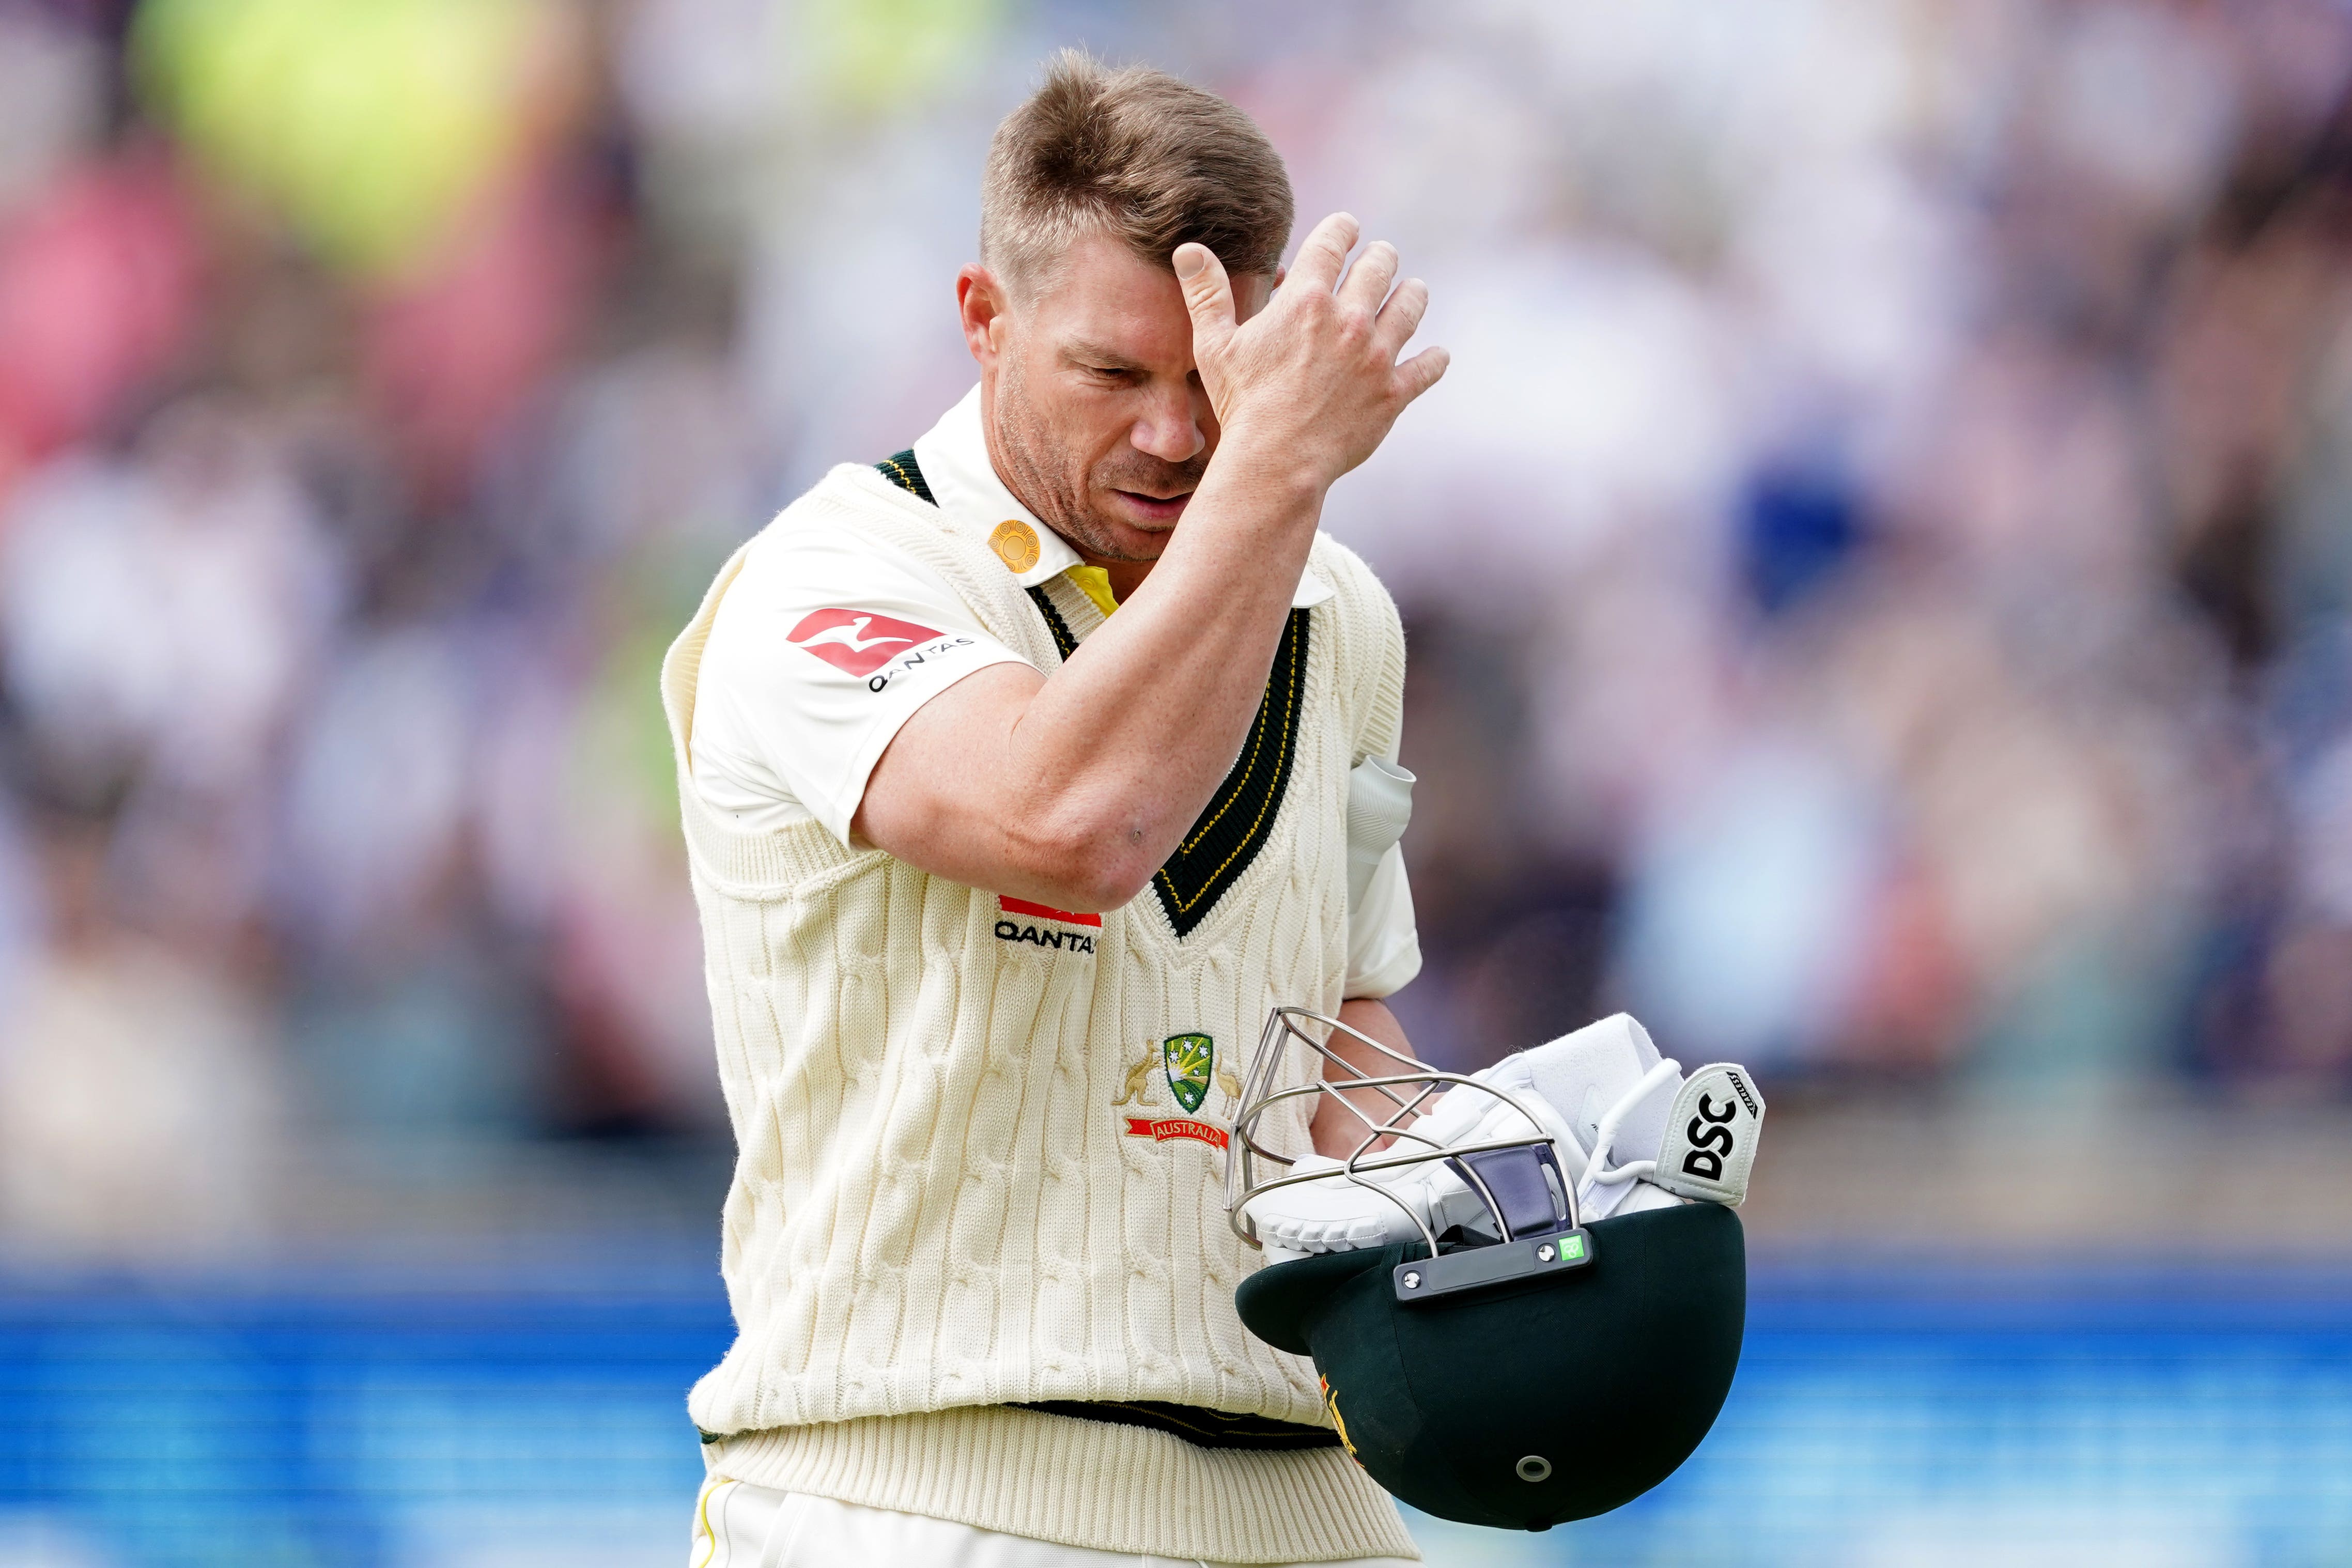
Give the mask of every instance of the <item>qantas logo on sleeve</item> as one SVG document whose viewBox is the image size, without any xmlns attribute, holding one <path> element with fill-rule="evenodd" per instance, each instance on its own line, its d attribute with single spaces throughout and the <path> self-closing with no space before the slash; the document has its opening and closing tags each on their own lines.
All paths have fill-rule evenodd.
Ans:
<svg viewBox="0 0 2352 1568">
<path fill-rule="evenodd" d="M 868 676 L 893 659 L 943 634 L 936 629 L 868 612 L 827 608 L 810 612 L 788 634 L 788 640 L 827 663 L 855 676 Z"/>
</svg>

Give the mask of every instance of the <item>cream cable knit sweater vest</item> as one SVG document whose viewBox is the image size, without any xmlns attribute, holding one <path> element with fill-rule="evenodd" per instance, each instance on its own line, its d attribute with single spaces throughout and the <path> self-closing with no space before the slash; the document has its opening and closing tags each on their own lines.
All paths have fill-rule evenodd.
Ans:
<svg viewBox="0 0 2352 1568">
<path fill-rule="evenodd" d="M 1200 1448 L 1165 1433 L 1007 1407 L 1013 1401 L 1152 1399 L 1328 1426 L 1312 1364 L 1259 1343 L 1237 1321 L 1233 1291 L 1258 1260 L 1232 1236 L 1222 1209 L 1222 1138 L 1246 1052 L 1276 1002 L 1337 1010 L 1345 969 L 1347 774 L 1366 754 L 1393 757 L 1401 718 L 1403 643 L 1394 607 L 1367 569 L 1342 546 L 1318 538 L 1311 562 L 1336 591 L 1307 616 L 1293 748 L 1277 810 L 1242 795 L 1259 846 L 1237 879 L 1188 908 L 1181 938 L 1154 891 L 1101 916 L 1100 930 L 1009 912 L 993 894 L 929 875 L 880 852 L 845 850 L 814 821 L 746 836 L 699 805 L 687 771 L 700 653 L 743 553 L 723 569 L 662 667 L 724 1090 L 740 1152 L 723 1217 L 722 1267 L 740 1337 L 689 1397 L 714 1469 L 738 1479 L 1100 1549 L 1247 1563 L 1415 1554 L 1389 1501 L 1338 1448 L 1288 1453 Z M 866 532 L 938 570 L 992 635 L 1050 672 L 1060 661 L 1044 615 L 989 550 L 867 468 L 841 465 L 779 518 Z M 1102 618 L 1076 585 L 1058 580 L 1046 591 L 1069 630 L 1082 639 Z M 1212 1060 L 1189 1075 L 1162 1062 L 1164 1040 L 1206 1035 Z"/>
</svg>

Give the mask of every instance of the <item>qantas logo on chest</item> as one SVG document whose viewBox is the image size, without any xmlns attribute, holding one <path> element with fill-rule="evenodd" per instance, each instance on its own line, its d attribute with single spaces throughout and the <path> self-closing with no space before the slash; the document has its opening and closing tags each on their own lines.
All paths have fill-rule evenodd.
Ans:
<svg viewBox="0 0 2352 1568">
<path fill-rule="evenodd" d="M 827 608 L 810 612 L 787 634 L 788 640 L 815 656 L 854 676 L 867 676 L 893 659 L 943 634 L 936 629 L 868 612 Z"/>
<path fill-rule="evenodd" d="M 1099 931 L 1103 923 L 1099 914 L 1067 912 L 1001 894 L 998 901 L 1002 916 L 994 925 L 993 933 L 999 941 L 1024 943 L 1057 951 L 1066 950 L 1091 955 L 1096 951 L 1096 937 L 1084 932 L 1058 930 L 1054 925 L 1036 922 L 1058 923 Z"/>
</svg>

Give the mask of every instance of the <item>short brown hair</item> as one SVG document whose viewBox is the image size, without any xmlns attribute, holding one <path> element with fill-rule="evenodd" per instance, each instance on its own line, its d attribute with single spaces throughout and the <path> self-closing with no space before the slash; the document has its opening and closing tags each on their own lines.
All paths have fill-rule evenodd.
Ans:
<svg viewBox="0 0 2352 1568">
<path fill-rule="evenodd" d="M 1080 50 L 1066 49 L 1049 60 L 1041 88 L 1002 122 L 992 140 L 982 183 L 982 261 L 1013 277 L 1032 277 L 1082 233 L 1107 232 L 1144 260 L 1168 267 L 1173 250 L 1186 242 L 1204 244 L 1234 275 L 1275 273 L 1293 224 L 1294 202 L 1284 162 L 1255 122 L 1233 104 L 1159 70 L 1138 67 L 1111 69 Z"/>
</svg>

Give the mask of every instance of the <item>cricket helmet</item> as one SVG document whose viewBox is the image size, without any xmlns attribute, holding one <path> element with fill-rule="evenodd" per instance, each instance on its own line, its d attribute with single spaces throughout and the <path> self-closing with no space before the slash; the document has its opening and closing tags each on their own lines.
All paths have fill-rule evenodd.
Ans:
<svg viewBox="0 0 2352 1568">
<path fill-rule="evenodd" d="M 1762 1103 L 1738 1068 L 1712 1066 L 1682 1082 L 1673 1062 L 1655 1068 L 1601 1120 L 1601 1136 L 1580 1141 L 1554 1106 L 1508 1073 L 1460 1076 L 1418 1063 L 1325 1015 L 1286 1007 L 1274 1011 L 1254 1057 L 1227 1153 L 1227 1207 L 1237 1233 L 1281 1258 L 1241 1283 L 1236 1306 L 1249 1330 L 1275 1347 L 1313 1358 L 1336 1429 L 1360 1466 L 1395 1497 L 1437 1517 L 1493 1527 L 1536 1530 L 1611 1511 L 1658 1484 L 1696 1449 L 1727 1398 L 1740 1352 L 1745 1306 L 1744 1235 L 1727 1195 L 1701 1176 L 1669 1182 L 1647 1162 L 1610 1169 L 1609 1143 L 1629 1115 L 1679 1129 L 1688 1108 L 1691 1136 L 1714 1136 L 1726 1104 L 1742 1196 Z M 1256 1233 L 1277 1194 L 1309 1184 L 1394 1211 L 1384 1231 L 1357 1228 L 1329 1249 L 1303 1253 Z M 1273 1143 L 1298 1145 L 1306 1115 L 1328 1098 L 1348 1108 L 1363 1136 L 1344 1162 L 1274 1152 Z M 1611 1216 L 1586 1223 L 1598 1183 L 1623 1182 L 1628 1169 L 1662 1183 L 1648 1204 L 1610 1203 Z M 1370 1074 L 1329 1048 L 1333 1034 L 1349 1034 L 1395 1069 Z M 1337 1075 L 1276 1089 L 1302 1048 Z"/>
</svg>

